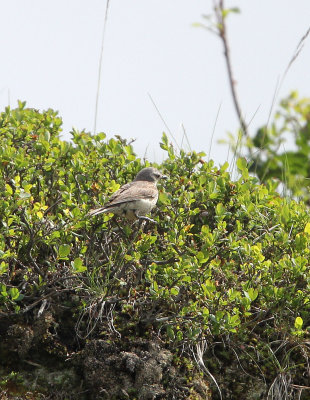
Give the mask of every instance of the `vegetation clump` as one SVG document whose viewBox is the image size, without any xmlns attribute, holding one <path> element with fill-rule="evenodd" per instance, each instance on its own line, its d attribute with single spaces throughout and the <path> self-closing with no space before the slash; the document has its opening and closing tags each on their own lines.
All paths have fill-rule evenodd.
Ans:
<svg viewBox="0 0 310 400">
<path fill-rule="evenodd" d="M 0 387 L 7 396 L 19 390 L 26 385 L 33 397 L 53 394 L 63 398 L 114 398 L 146 399 L 150 398 L 203 399 L 231 398 L 250 399 L 260 398 L 289 399 L 298 393 L 306 395 L 309 377 L 310 273 L 310 217 L 307 205 L 281 196 L 275 191 L 277 183 L 268 180 L 263 184 L 249 174 L 246 161 L 241 158 L 237 161 L 239 178 L 232 180 L 227 164 L 217 169 L 211 161 L 205 161 L 203 153 L 175 151 L 164 134 L 160 145 L 167 153 L 167 160 L 156 166 L 169 178 L 160 189 L 159 201 L 152 217 L 157 223 L 132 224 L 108 213 L 89 219 L 88 210 L 105 203 L 112 193 L 135 176 L 140 169 L 150 164 L 136 157 L 131 145 L 122 138 L 109 139 L 102 133 L 93 136 L 85 132 L 72 131 L 72 142 L 60 139 L 61 120 L 53 110 L 39 112 L 20 103 L 16 110 L 7 109 L 0 115 L 0 327 L 1 342 L 0 348 L 2 379 Z M 158 379 L 151 382 L 141 379 L 143 353 L 158 372 Z M 104 386 L 101 374 L 113 375 L 113 387 Z M 115 381 L 115 375 L 124 364 L 128 374 Z M 110 361 L 108 366 L 104 361 L 108 352 Z M 98 365 L 98 381 L 93 365 Z M 76 384 L 82 377 L 81 386 L 76 390 Z M 64 370 L 64 375 L 51 374 Z"/>
</svg>

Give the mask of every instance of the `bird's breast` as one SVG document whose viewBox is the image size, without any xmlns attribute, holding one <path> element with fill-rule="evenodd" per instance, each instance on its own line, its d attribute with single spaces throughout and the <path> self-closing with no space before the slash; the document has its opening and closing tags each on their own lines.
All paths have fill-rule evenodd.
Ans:
<svg viewBox="0 0 310 400">
<path fill-rule="evenodd" d="M 149 213 L 154 207 L 156 204 L 156 199 L 139 199 L 141 200 L 136 200 L 131 202 L 127 204 L 128 211 L 136 211 L 138 215 L 144 216 L 144 215 Z"/>
<path fill-rule="evenodd" d="M 127 202 L 122 203 L 114 206 L 115 207 L 110 207 L 110 211 L 113 212 L 118 215 L 123 216 L 124 216 L 130 220 L 134 220 L 136 219 L 136 215 L 143 216 L 144 216 L 149 213 L 153 209 L 156 204 L 157 200 L 156 198 L 152 199 L 141 199 L 133 201 Z"/>
</svg>

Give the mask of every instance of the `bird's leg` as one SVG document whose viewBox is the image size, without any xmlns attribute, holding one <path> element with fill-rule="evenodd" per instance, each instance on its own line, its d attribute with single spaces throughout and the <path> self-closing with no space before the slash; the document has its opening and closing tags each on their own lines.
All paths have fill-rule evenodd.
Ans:
<svg viewBox="0 0 310 400">
<path fill-rule="evenodd" d="M 145 220 L 151 222 L 155 224 L 156 224 L 158 223 L 154 220 L 148 217 L 144 216 L 139 216 L 138 218 L 142 220 Z"/>
<path fill-rule="evenodd" d="M 155 224 L 156 224 L 158 223 L 154 220 L 148 217 L 144 216 L 139 216 L 137 212 L 138 211 L 135 211 L 135 215 L 139 220 L 143 220 L 151 222 Z"/>
</svg>

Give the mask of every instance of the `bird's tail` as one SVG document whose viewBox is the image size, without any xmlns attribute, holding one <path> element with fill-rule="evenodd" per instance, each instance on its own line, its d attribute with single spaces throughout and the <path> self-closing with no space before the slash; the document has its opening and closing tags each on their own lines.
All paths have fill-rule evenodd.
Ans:
<svg viewBox="0 0 310 400">
<path fill-rule="evenodd" d="M 104 213 L 108 211 L 105 207 L 101 207 L 97 209 L 90 210 L 87 215 L 88 216 L 93 217 L 91 216 L 100 215 L 98 214 Z"/>
</svg>

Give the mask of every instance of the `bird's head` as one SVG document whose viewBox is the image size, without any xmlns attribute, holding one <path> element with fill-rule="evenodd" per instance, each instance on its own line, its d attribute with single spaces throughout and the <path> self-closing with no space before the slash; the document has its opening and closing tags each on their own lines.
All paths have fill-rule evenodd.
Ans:
<svg viewBox="0 0 310 400">
<path fill-rule="evenodd" d="M 162 174 L 162 173 L 155 168 L 151 167 L 146 167 L 148 168 L 143 168 L 136 176 L 134 180 L 135 181 L 145 181 L 152 182 L 156 183 L 158 180 L 167 178 L 167 176 Z"/>
</svg>

